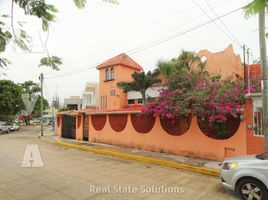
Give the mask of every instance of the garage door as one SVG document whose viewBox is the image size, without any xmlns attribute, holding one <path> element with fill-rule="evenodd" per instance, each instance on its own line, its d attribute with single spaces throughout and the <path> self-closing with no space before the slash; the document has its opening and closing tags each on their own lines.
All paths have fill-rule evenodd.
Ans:
<svg viewBox="0 0 268 200">
<path fill-rule="evenodd" d="M 62 137 L 64 138 L 75 139 L 76 137 L 76 117 L 72 116 L 64 115 L 62 115 Z"/>
</svg>

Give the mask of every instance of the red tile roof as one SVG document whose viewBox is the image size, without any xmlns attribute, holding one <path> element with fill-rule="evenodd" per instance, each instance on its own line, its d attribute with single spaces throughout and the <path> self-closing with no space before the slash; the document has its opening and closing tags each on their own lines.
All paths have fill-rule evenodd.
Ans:
<svg viewBox="0 0 268 200">
<path fill-rule="evenodd" d="M 122 65 L 128 67 L 139 70 L 140 71 L 144 69 L 126 54 L 124 53 L 121 54 L 116 56 L 108 60 L 101 64 L 96 67 L 98 69 L 104 68 L 110 66 L 118 65 Z"/>
<path fill-rule="evenodd" d="M 249 70 L 250 68 L 250 78 L 254 78 L 258 79 L 256 78 L 261 78 L 261 68 L 260 64 L 251 64 Z M 246 69 L 245 77 L 247 78 L 248 74 L 248 69 Z"/>
</svg>

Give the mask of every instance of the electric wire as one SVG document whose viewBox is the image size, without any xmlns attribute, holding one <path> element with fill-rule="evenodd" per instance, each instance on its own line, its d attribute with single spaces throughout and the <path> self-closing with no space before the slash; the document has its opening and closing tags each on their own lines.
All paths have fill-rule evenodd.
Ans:
<svg viewBox="0 0 268 200">
<path fill-rule="evenodd" d="M 218 15 L 216 19 L 212 19 L 200 5 L 201 4 L 199 4 L 193 0 L 192 1 L 197 7 L 199 7 L 200 10 L 211 20 L 212 20 L 213 24 L 222 32 L 225 33 L 223 34 L 238 46 L 241 47 L 243 46 L 231 37 L 214 21 L 219 20 L 222 18 L 218 18 Z"/>
<path fill-rule="evenodd" d="M 135 14 L 124 11 L 124 10 L 113 7 L 107 7 L 107 8 L 115 10 L 128 15 L 133 16 L 137 18 L 141 19 L 147 22 L 162 26 L 163 27 L 168 29 L 168 31 L 163 34 L 159 37 L 157 37 L 161 39 L 162 37 L 170 35 L 170 31 L 172 31 L 176 32 L 177 30 L 177 28 L 172 26 L 160 23 L 158 22 L 163 20 L 163 18 L 158 20 L 151 20 L 144 17 L 139 16 Z M 83 68 L 79 68 L 57 76 L 58 77 L 64 77 L 77 72 L 77 70 L 87 70 L 88 67 L 81 67 Z M 196 9 L 195 7 L 190 7 L 178 12 L 177 12 L 168 16 L 169 17 L 171 16 L 180 14 L 180 15 L 185 12 Z M 216 6 L 216 7 L 220 5 L 224 2 L 226 2 L 226 0 L 224 1 L 216 1 L 212 3 Z M 104 59 L 102 62 L 94 63 L 96 64 L 92 65 L 89 66 L 93 66 L 94 69 L 96 65 L 100 64 L 105 61 Z M 190 37 L 192 38 L 191 39 L 195 40 L 200 43 L 204 44 L 204 43 L 195 38 Z M 141 30 L 143 29 L 139 29 L 135 28 L 135 30 Z M 96 1 L 95 2 L 99 4 L 101 3 L 97 1 Z M 110 41 L 114 41 L 113 37 Z M 122 34 L 125 36 L 127 33 Z M 49 76 L 50 78 L 50 74 L 46 74 Z M 101 43 L 104 42 L 102 39 Z M 184 23 L 188 22 L 188 20 Z M 152 42 L 154 41 L 151 41 L 148 43 Z M 120 39 L 122 39 L 121 36 Z M 181 28 L 181 23 L 180 26 Z M 132 30 L 131 32 L 133 32 Z M 118 38 L 118 35 L 117 36 Z"/>
<path fill-rule="evenodd" d="M 133 55 L 138 53 L 147 49 L 155 46 L 170 40 L 174 38 L 178 37 L 195 30 L 207 25 L 219 19 L 230 15 L 242 9 L 244 7 L 240 7 L 238 8 L 233 10 L 222 15 L 218 17 L 205 22 L 193 27 L 187 29 L 183 31 L 175 33 L 157 40 L 153 41 L 150 42 L 146 44 L 132 49 L 126 52 L 129 55 Z M 48 79 L 59 78 L 62 77 L 69 76 L 86 71 L 92 69 L 93 69 L 98 65 L 105 61 L 106 60 L 99 62 L 88 66 L 71 71 L 57 76 L 49 76 L 45 78 Z"/>
<path fill-rule="evenodd" d="M 242 44 L 232 32 L 228 27 L 223 21 L 220 17 L 219 19 L 219 23 L 220 21 L 221 23 L 224 27 L 234 39 L 240 46 L 241 48 Z M 205 0 L 206 3 L 211 10 L 214 14 L 215 16 L 219 17 L 215 10 L 207 0 Z"/>
</svg>

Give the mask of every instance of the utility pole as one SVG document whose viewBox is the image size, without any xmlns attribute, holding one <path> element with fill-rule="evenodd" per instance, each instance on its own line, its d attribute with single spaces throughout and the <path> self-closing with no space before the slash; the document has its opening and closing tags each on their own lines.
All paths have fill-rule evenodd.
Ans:
<svg viewBox="0 0 268 200">
<path fill-rule="evenodd" d="M 246 61 L 245 56 L 246 48 L 245 50 L 246 47 L 244 43 L 242 49 L 243 47 L 243 58 L 244 72 L 244 89 L 246 89 L 247 78 L 246 75 L 247 74 L 246 71 L 247 73 L 246 68 Z"/>
<path fill-rule="evenodd" d="M 263 7 L 259 13 L 259 36 L 260 56 L 261 65 L 262 85 L 262 95 L 263 115 L 263 131 L 265 139 L 265 150 L 268 151 L 268 87 L 267 78 L 268 74 L 266 56 L 266 50 L 265 31 L 265 7 Z"/>
<path fill-rule="evenodd" d="M 41 103 L 41 136 L 43 136 L 43 81 L 44 77 L 42 72 L 40 76 L 41 77 L 39 77 L 41 85 L 41 101 L 40 99 Z"/>
<path fill-rule="evenodd" d="M 248 93 L 250 94 L 251 93 L 250 88 L 250 71 L 249 56 L 249 48 L 247 48 L 247 81 Z"/>
</svg>

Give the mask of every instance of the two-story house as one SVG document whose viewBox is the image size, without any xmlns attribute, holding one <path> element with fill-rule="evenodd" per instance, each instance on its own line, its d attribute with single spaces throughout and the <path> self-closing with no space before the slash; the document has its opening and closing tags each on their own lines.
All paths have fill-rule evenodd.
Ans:
<svg viewBox="0 0 268 200">
<path fill-rule="evenodd" d="M 99 107 L 102 111 L 107 109 L 112 110 L 121 109 L 127 107 L 128 101 L 127 94 L 123 92 L 123 90 L 117 87 L 117 83 L 123 81 L 129 82 L 133 80 L 131 76 L 134 72 L 140 72 L 144 69 L 142 67 L 127 55 L 123 53 L 106 61 L 100 65 L 96 67 L 99 71 L 100 76 L 99 81 Z"/>
</svg>

